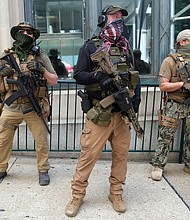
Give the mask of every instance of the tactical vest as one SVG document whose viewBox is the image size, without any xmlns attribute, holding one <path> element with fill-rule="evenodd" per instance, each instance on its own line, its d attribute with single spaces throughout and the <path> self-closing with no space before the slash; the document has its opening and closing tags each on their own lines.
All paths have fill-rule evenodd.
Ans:
<svg viewBox="0 0 190 220">
<path fill-rule="evenodd" d="M 120 73 L 125 73 L 121 79 L 122 80 L 122 84 L 126 87 L 128 87 L 130 96 L 133 97 L 134 95 L 134 90 L 135 88 L 138 83 L 139 78 L 138 71 L 134 71 L 134 58 L 132 57 L 133 64 L 131 63 L 127 63 L 127 58 L 126 54 L 124 54 L 122 50 L 121 50 L 117 47 L 111 47 L 110 58 L 116 70 Z M 97 83 L 93 83 L 95 84 L 85 85 L 85 89 L 90 92 L 101 91 L 100 85 Z M 97 49 L 99 48 L 102 43 L 100 39 L 96 38 L 92 39 Z M 99 66 L 101 65 L 97 65 L 93 70 L 93 72 L 101 71 L 102 72 L 106 72 Z M 106 93 L 102 92 L 102 98 L 105 98 L 105 94 Z M 130 71 L 130 81 L 128 78 L 127 72 L 128 74 Z M 133 53 L 130 54 L 133 56 Z"/>
<path fill-rule="evenodd" d="M 28 55 L 26 60 L 20 62 L 19 58 L 14 52 L 13 55 L 14 56 L 22 74 L 27 74 L 32 75 L 31 71 L 27 69 L 27 63 L 36 59 L 36 55 L 30 54 Z M 45 78 L 44 80 L 43 76 L 39 76 L 41 83 L 44 86 L 37 86 L 35 91 L 34 92 L 35 96 L 38 98 L 43 98 L 48 95 L 46 94 L 48 93 Z M 16 84 L 8 84 L 6 80 L 7 77 L 5 77 L 3 78 L 4 82 L 5 94 L 5 99 L 7 98 L 15 92 L 19 90 L 19 89 Z M 29 102 L 29 101 L 28 97 L 19 97 L 15 102 L 15 103 L 22 104 Z M 16 71 L 12 77 L 9 77 L 15 80 L 17 80 L 18 79 L 18 75 Z M 13 52 L 14 51 L 8 50 L 7 53 Z"/>
<path fill-rule="evenodd" d="M 183 67 L 184 65 L 187 61 L 183 58 L 181 54 L 177 53 L 175 54 L 169 54 L 169 58 L 170 56 L 175 62 L 175 66 L 173 70 L 172 71 L 171 81 L 172 83 L 179 82 L 179 77 L 177 73 L 177 70 Z M 184 102 L 190 95 L 190 91 L 187 90 L 182 87 L 182 88 L 179 89 L 175 91 L 171 92 L 167 92 L 167 95 L 168 99 L 171 99 L 176 101 L 180 103 L 184 103 Z"/>
</svg>

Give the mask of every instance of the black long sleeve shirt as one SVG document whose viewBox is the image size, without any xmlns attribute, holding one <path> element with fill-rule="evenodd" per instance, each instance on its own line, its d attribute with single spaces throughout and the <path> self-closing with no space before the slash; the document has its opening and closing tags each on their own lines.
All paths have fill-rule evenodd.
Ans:
<svg viewBox="0 0 190 220">
<path fill-rule="evenodd" d="M 84 43 L 84 44 L 80 49 L 77 63 L 75 67 L 74 74 L 73 76 L 77 83 L 83 85 L 91 85 L 89 84 L 97 83 L 96 79 L 94 77 L 94 72 L 92 72 L 97 63 L 95 63 L 91 60 L 90 55 L 95 52 L 97 48 L 92 40 L 89 40 Z M 135 111 L 136 113 L 138 110 L 141 99 L 141 91 L 140 78 L 139 81 L 135 89 L 134 94 L 135 94 L 132 99 L 132 103 Z M 96 95 L 97 97 L 95 98 L 99 99 L 101 94 L 102 93 L 97 93 Z M 94 98 L 96 97 L 91 97 Z"/>
</svg>

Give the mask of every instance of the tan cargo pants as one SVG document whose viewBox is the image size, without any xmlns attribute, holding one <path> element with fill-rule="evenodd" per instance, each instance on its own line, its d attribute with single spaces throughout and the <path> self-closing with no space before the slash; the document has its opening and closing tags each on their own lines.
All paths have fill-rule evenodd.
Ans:
<svg viewBox="0 0 190 220">
<path fill-rule="evenodd" d="M 130 144 L 130 129 L 128 125 L 126 125 L 124 121 L 121 117 L 121 113 L 114 113 L 111 118 L 111 122 L 108 127 L 104 127 L 96 125 L 90 120 L 86 119 L 86 124 L 81 136 L 81 154 L 77 166 L 75 174 L 73 178 L 71 187 L 73 196 L 79 198 L 83 198 L 86 193 L 86 188 L 88 185 L 88 179 L 92 170 L 102 151 L 105 146 L 107 140 L 109 140 L 111 144 L 112 152 L 112 158 L 111 171 L 109 179 L 110 185 L 110 192 L 114 194 L 122 194 L 123 191 L 122 186 L 125 182 L 127 170 L 127 164 L 128 152 Z"/>
<path fill-rule="evenodd" d="M 0 119 L 0 172 L 3 172 L 7 170 L 8 166 L 8 162 L 11 156 L 13 140 L 16 129 L 23 120 L 26 122 L 30 130 L 31 131 L 36 144 L 36 153 L 38 168 L 39 171 L 42 172 L 48 171 L 50 167 L 48 160 L 48 154 L 49 150 L 48 139 L 47 137 L 48 133 L 41 119 L 39 118 L 35 112 L 31 112 L 26 114 L 24 114 L 21 112 L 16 112 L 10 111 L 4 108 L 1 116 Z"/>
</svg>

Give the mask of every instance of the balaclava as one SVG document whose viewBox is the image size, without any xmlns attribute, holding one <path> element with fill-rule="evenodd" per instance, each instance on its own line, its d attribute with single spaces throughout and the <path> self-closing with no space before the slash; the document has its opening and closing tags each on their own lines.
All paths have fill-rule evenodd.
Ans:
<svg viewBox="0 0 190 220">
<path fill-rule="evenodd" d="M 20 60 L 24 60 L 26 59 L 28 54 L 30 53 L 33 46 L 34 39 L 27 35 L 23 34 L 19 32 L 18 31 L 15 35 L 15 37 L 16 41 L 13 42 L 13 46 L 12 48 L 18 56 Z"/>
</svg>

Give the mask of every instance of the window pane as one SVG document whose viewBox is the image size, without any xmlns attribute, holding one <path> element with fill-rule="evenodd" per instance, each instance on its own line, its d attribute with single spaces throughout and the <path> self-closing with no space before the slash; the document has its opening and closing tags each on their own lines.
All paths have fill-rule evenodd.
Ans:
<svg viewBox="0 0 190 220">
<path fill-rule="evenodd" d="M 49 50 L 52 48 L 56 48 L 60 53 L 59 55 L 62 61 L 74 66 L 76 63 L 79 51 L 79 47 L 80 48 L 83 42 L 82 28 L 83 26 L 83 0 L 63 0 L 59 1 L 51 0 L 43 0 L 39 1 L 34 1 L 34 7 L 35 23 L 37 28 L 41 31 L 41 35 L 39 40 L 43 42 L 40 43 L 41 48 L 48 54 Z"/>
<path fill-rule="evenodd" d="M 42 33 L 77 33 L 82 32 L 82 0 L 59 1 L 47 0 L 41 0 L 43 1 L 38 1 L 34 2 L 35 13 L 36 25 Z"/>
</svg>

